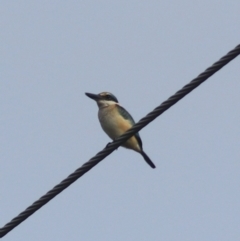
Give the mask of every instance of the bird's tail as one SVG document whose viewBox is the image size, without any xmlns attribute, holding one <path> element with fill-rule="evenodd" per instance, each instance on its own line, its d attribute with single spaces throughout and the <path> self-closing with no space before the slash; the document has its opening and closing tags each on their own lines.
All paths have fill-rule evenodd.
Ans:
<svg viewBox="0 0 240 241">
<path fill-rule="evenodd" d="M 141 154 L 146 162 L 153 168 L 156 168 L 155 164 L 154 164 L 143 150 L 142 149 Z"/>
</svg>

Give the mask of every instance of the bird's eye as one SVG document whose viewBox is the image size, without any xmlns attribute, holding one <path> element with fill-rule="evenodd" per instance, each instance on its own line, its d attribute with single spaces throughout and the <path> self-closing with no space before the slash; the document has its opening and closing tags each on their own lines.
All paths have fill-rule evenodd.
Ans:
<svg viewBox="0 0 240 241">
<path fill-rule="evenodd" d="M 111 96 L 110 95 L 106 95 L 106 99 L 109 100 L 111 100 Z"/>
</svg>

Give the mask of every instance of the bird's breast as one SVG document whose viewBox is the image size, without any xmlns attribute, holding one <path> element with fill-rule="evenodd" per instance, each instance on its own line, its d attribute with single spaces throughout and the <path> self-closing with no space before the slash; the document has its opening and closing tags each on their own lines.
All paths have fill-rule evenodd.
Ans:
<svg viewBox="0 0 240 241">
<path fill-rule="evenodd" d="M 122 117 L 119 113 L 116 106 L 109 106 L 98 110 L 100 111 L 98 113 L 99 120 L 103 129 L 108 135 L 110 138 L 114 140 L 115 139 L 119 136 L 123 134 L 125 132 L 131 127 L 131 123 L 127 120 Z"/>
</svg>

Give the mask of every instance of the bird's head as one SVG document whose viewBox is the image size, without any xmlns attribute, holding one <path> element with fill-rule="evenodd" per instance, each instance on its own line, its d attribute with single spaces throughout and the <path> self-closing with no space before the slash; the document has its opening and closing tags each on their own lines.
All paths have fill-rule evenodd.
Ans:
<svg viewBox="0 0 240 241">
<path fill-rule="evenodd" d="M 96 101 L 99 107 L 99 108 L 104 107 L 105 107 L 118 103 L 118 100 L 117 99 L 112 93 L 108 92 L 102 92 L 98 94 L 86 93 L 85 93 L 88 97 Z"/>
</svg>

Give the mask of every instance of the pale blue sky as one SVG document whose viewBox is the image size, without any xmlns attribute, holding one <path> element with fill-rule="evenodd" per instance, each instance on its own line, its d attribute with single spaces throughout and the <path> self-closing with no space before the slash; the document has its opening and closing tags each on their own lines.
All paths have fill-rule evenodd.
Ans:
<svg viewBox="0 0 240 241">
<path fill-rule="evenodd" d="M 86 92 L 98 93 L 102 91 L 112 91 L 121 103 L 137 121 L 224 55 L 239 44 L 240 2 L 235 0 L 231 1 L 140 1 L 9 1 L 0 2 L 0 164 L 0 227 L 4 225 L 102 149 L 110 140 L 102 130 L 97 119 L 97 105 L 83 94 Z M 240 94 L 240 61 L 238 57 L 190 94 L 141 131 L 144 149 L 158 167 L 152 170 L 137 153 L 121 148 L 114 152 L 84 176 L 4 237 L 5 240 L 63 241 L 67 240 L 102 241 L 162 240 L 167 241 L 238 240 L 240 235 Z"/>
</svg>

